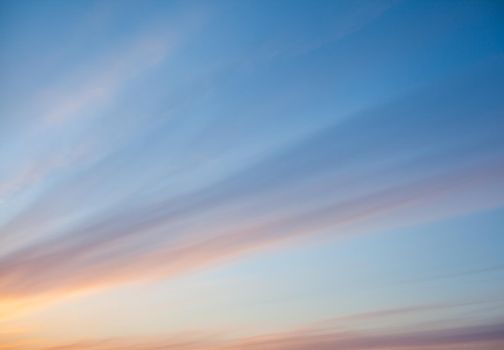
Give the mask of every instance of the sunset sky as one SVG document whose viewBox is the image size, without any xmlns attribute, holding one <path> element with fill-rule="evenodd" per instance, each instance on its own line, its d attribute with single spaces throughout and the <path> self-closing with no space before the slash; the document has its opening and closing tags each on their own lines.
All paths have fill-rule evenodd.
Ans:
<svg viewBox="0 0 504 350">
<path fill-rule="evenodd" d="M 414 350 L 504 350 L 504 1 L 340 1 L 328 0 L 128 1 L 0 0 L 0 350 Z"/>
</svg>

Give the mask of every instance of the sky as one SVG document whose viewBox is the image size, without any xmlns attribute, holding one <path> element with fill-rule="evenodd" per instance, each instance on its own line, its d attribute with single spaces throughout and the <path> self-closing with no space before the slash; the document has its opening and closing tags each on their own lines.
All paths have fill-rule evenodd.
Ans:
<svg viewBox="0 0 504 350">
<path fill-rule="evenodd" d="M 1 0 L 0 5 L 0 350 L 353 350 L 495 350 L 504 348 L 504 6 L 501 1 L 419 1 L 229 0 L 223 1 Z"/>
</svg>

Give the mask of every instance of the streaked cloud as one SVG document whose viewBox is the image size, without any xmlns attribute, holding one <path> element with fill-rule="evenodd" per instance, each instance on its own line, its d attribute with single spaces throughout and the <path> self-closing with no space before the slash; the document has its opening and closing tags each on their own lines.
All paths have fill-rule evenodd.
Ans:
<svg viewBox="0 0 504 350">
<path fill-rule="evenodd" d="M 323 329 L 297 330 L 275 334 L 260 335 L 239 339 L 224 340 L 216 335 L 200 334 L 196 333 L 176 335 L 167 339 L 118 339 L 81 341 L 70 344 L 47 347 L 38 347 L 39 349 L 52 350 L 61 349 L 92 350 L 139 349 L 145 350 L 158 349 L 185 349 L 189 350 L 210 349 L 260 349 L 277 350 L 332 349 L 336 350 L 341 349 L 429 349 L 436 350 L 459 349 L 470 349 L 476 346 L 480 349 L 495 349 L 504 344 L 503 332 L 504 328 L 502 324 L 484 324 L 478 325 L 431 330 L 386 331 L 354 332 Z M 29 350 L 35 347 L 20 345 L 19 349 Z"/>
<path fill-rule="evenodd" d="M 488 116 L 480 115 L 478 121 L 478 133 L 461 139 L 451 134 L 450 117 L 459 131 L 473 124 L 458 105 L 453 111 L 430 101 L 440 99 L 436 92 L 413 98 L 417 101 L 411 105 L 410 98 L 351 119 L 294 146 L 282 154 L 271 156 L 239 173 L 201 190 L 182 196 L 155 201 L 137 202 L 129 210 L 114 210 L 59 236 L 12 253 L 2 258 L 0 289 L 6 298 L 21 298 L 56 293 L 60 299 L 63 295 L 139 280 L 164 278 L 288 242 L 294 238 L 326 233 L 339 234 L 380 231 L 390 228 L 502 205 L 500 193 L 504 169 L 499 156 L 502 146 L 492 118 L 503 107 L 498 105 Z M 465 109 L 469 111 L 480 104 L 495 102 L 482 81 L 475 90 L 471 79 L 442 98 L 462 100 L 470 93 L 472 99 L 465 99 Z M 344 135 L 353 135 L 363 122 L 375 124 L 357 145 Z M 459 159 L 458 153 L 471 146 L 476 152 Z M 436 113 L 444 113 L 445 122 L 442 129 L 437 124 Z M 386 154 L 390 160 L 384 163 L 372 161 Z M 394 125 L 384 129 L 378 126 L 393 120 Z M 433 150 L 428 141 L 438 142 Z M 484 199 L 478 199 L 478 193 L 484 193 Z"/>
<path fill-rule="evenodd" d="M 272 349 L 492 349 L 504 344 L 500 306 L 493 302 L 504 288 L 499 278 L 504 262 L 497 248 L 502 245 L 500 213 L 504 207 L 504 102 L 504 63 L 500 6 L 490 3 L 393 1 L 367 2 L 188 2 L 55 2 L 44 3 L 5 1 L 0 34 L 0 70 L 6 81 L 0 85 L 2 106 L 0 124 L 0 329 L 0 349 Z M 64 313 L 70 309 L 75 318 L 106 312 L 85 336 Z M 106 307 L 114 300 L 129 311 L 117 314 Z"/>
</svg>

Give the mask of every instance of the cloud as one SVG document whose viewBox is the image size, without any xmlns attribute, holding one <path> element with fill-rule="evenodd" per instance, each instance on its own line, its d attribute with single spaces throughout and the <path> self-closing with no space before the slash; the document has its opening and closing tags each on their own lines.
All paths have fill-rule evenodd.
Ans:
<svg viewBox="0 0 504 350">
<path fill-rule="evenodd" d="M 363 2 L 357 4 L 350 9 L 343 9 L 330 15 L 330 21 L 331 25 L 325 30 L 319 32 L 315 35 L 306 31 L 302 32 L 297 32 L 295 30 L 280 30 L 276 33 L 272 33 L 272 38 L 263 43 L 256 51 L 248 55 L 244 62 L 245 65 L 254 65 L 281 58 L 304 55 L 321 48 L 338 42 L 365 28 L 383 15 L 390 9 L 400 1 L 394 0 L 371 3 Z M 310 14 L 306 13 L 304 17 L 309 18 Z"/>
<path fill-rule="evenodd" d="M 338 124 L 278 153 L 268 155 L 239 172 L 194 191 L 174 197 L 134 200 L 126 206 L 119 206 L 100 212 L 61 234 L 32 244 L 0 257 L 0 295 L 3 305 L 54 299 L 131 282 L 165 278 L 289 243 L 296 239 L 330 235 L 371 232 L 432 221 L 477 210 L 493 208 L 502 204 L 504 166 L 500 156 L 504 149 L 497 126 L 503 121 L 494 117 L 503 110 L 502 103 L 497 103 L 494 91 L 496 84 L 502 84 L 497 73 L 481 72 L 465 80 L 415 95 L 365 113 Z M 68 181 L 68 190 L 83 188 L 81 183 Z M 481 113 L 475 118 L 475 110 L 485 110 Z M 50 203 L 50 196 L 43 201 Z"/>
<path fill-rule="evenodd" d="M 178 38 L 174 35 L 169 36 L 165 35 L 150 35 L 142 37 L 124 49 L 111 54 L 111 59 L 100 68 L 92 68 L 96 72 L 74 86 L 68 87 L 54 91 L 49 90 L 44 92 L 44 100 L 48 101 L 48 105 L 42 115 L 45 120 L 52 123 L 59 123 L 79 117 L 85 112 L 91 113 L 98 108 L 112 101 L 123 88 L 133 79 L 144 73 L 162 62 L 177 43 Z"/>
<path fill-rule="evenodd" d="M 467 190 L 469 186 L 477 187 L 486 186 L 490 188 L 498 184 L 504 173 L 504 167 L 488 167 L 461 174 L 451 174 L 388 189 L 282 218 L 270 217 L 261 217 L 262 222 L 253 223 L 248 226 L 238 223 L 234 226 L 208 225 L 204 228 L 194 227 L 184 234 L 190 237 L 151 247 L 148 242 L 161 240 L 155 235 L 149 239 L 149 230 L 161 224 L 156 217 L 146 221 L 141 221 L 142 215 L 135 218 L 110 218 L 107 223 L 98 224 L 81 239 L 82 234 L 75 233 L 66 240 L 56 240 L 29 248 L 6 257 L 2 261 L 0 272 L 0 289 L 2 296 L 8 300 L 56 293 L 59 298 L 67 294 L 115 285 L 131 281 L 164 278 L 234 258 L 287 242 L 295 238 L 308 237 L 329 231 L 335 234 L 376 231 L 407 224 L 412 221 L 407 216 L 402 220 L 396 219 L 400 211 L 411 214 L 421 208 L 437 206 Z M 456 213 L 482 206 L 474 202 L 465 207 L 457 206 Z M 190 211 L 179 216 L 197 214 Z M 160 232 L 170 231 L 169 226 Z M 413 220 L 418 220 L 418 215 L 413 215 Z M 172 221 L 181 220 L 175 216 Z M 441 217 L 447 214 L 440 212 Z M 426 219 L 434 219 L 429 215 Z"/>
<path fill-rule="evenodd" d="M 165 25 L 150 25 L 120 45 L 114 45 L 94 60 L 80 61 L 69 71 L 64 70 L 50 82 L 44 83 L 45 89 L 25 103 L 28 109 L 24 114 L 31 118 L 20 119 L 19 130 L 12 128 L 11 133 L 15 135 L 12 156 L 8 155 L 0 180 L 0 206 L 6 209 L 5 223 L 1 230 L 0 240 L 4 241 L 2 249 L 8 251 L 17 248 L 17 242 L 42 235 L 41 231 L 54 230 L 62 216 L 52 221 L 50 213 L 55 204 L 54 190 L 67 185 L 67 179 L 93 165 L 110 157 L 130 135 L 113 138 L 108 134 L 103 137 L 96 130 L 103 132 L 107 120 L 117 119 L 117 123 L 123 123 L 115 113 L 103 113 L 109 107 L 118 103 L 130 85 L 163 65 L 182 43 L 201 23 L 202 13 L 183 15 L 176 28 Z M 88 23 L 82 27 L 84 32 L 90 28 Z M 70 217 L 67 209 L 64 217 Z M 39 232 L 31 232 L 35 226 Z"/>
<path fill-rule="evenodd" d="M 141 350 L 167 349 L 190 350 L 215 350 L 219 349 L 232 350 L 306 350 L 310 349 L 331 350 L 373 349 L 382 350 L 388 349 L 407 350 L 419 349 L 438 350 L 471 349 L 492 350 L 504 345 L 504 325 L 499 323 L 491 323 L 453 327 L 445 327 L 434 329 L 401 330 L 397 329 L 358 331 L 343 331 L 336 328 L 314 328 L 302 330 L 296 330 L 238 338 L 222 337 L 218 335 L 193 332 L 170 336 L 151 338 L 127 338 L 96 340 L 86 340 L 73 343 L 54 346 L 18 346 L 23 350 L 41 349 L 48 350 Z"/>
</svg>

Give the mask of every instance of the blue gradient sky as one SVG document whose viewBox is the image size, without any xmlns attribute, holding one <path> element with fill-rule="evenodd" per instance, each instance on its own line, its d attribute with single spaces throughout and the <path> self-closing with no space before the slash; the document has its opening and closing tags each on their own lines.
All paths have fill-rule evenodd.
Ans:
<svg viewBox="0 0 504 350">
<path fill-rule="evenodd" d="M 380 349 L 489 350 L 504 347 L 504 99 L 504 5 L 497 1 L 1 1 L 0 14 L 0 350 L 65 349 L 109 350 L 114 349 L 286 349 Z"/>
</svg>

